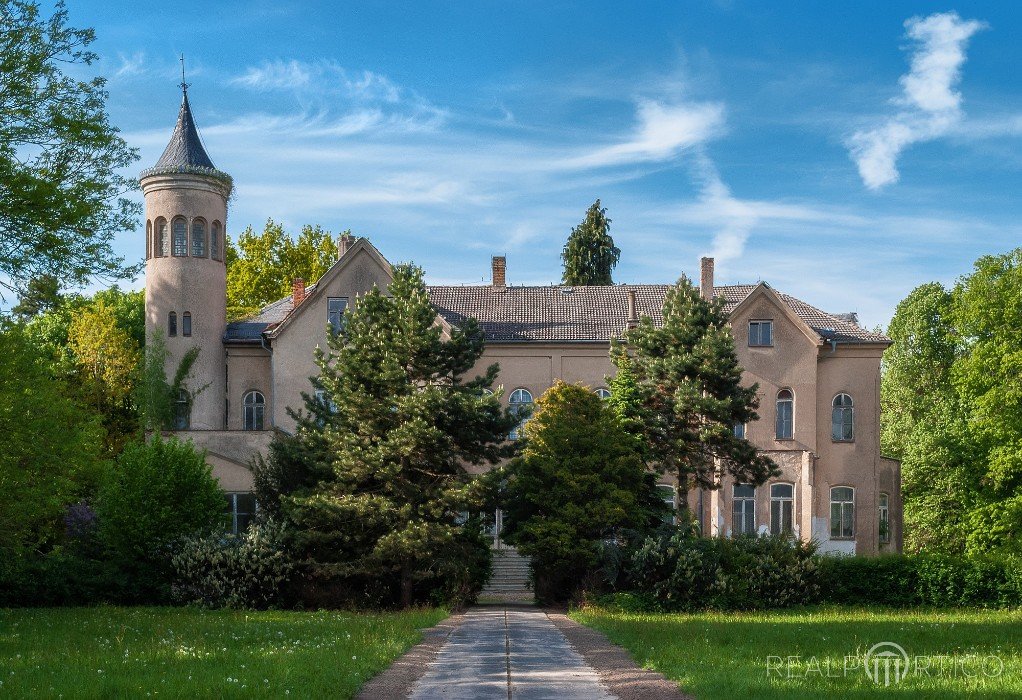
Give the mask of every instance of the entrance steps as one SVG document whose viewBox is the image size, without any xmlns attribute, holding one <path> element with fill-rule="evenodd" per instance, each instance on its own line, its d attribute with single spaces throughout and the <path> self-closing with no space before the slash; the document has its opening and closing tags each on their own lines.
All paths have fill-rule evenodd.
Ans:
<svg viewBox="0 0 1022 700">
<path fill-rule="evenodd" d="M 479 597 L 480 602 L 494 601 L 511 602 L 531 602 L 534 597 L 530 585 L 530 559 L 518 553 L 514 548 L 505 546 L 492 549 L 492 573 L 489 580 L 482 590 Z"/>
</svg>

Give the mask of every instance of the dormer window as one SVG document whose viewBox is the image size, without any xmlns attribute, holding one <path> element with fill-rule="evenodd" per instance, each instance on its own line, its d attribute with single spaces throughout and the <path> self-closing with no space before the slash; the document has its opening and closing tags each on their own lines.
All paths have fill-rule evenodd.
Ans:
<svg viewBox="0 0 1022 700">
<path fill-rule="evenodd" d="M 328 321 L 332 331 L 335 335 L 342 330 L 344 322 L 344 312 L 346 308 L 348 299 L 332 297 L 328 299 Z"/>
<path fill-rule="evenodd" d="M 765 347 L 772 346 L 772 320 L 754 320 L 749 322 L 748 346 L 752 347 Z"/>
</svg>

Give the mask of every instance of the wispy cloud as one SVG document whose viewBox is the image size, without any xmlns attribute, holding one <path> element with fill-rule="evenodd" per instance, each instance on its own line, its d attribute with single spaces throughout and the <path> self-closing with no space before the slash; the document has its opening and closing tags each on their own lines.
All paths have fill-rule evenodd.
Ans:
<svg viewBox="0 0 1022 700">
<path fill-rule="evenodd" d="M 118 53 L 119 66 L 114 72 L 114 78 L 124 78 L 139 75 L 145 73 L 145 54 L 141 51 L 136 51 L 129 56 L 122 53 Z"/>
<path fill-rule="evenodd" d="M 987 25 L 982 21 L 962 20 L 956 12 L 949 12 L 911 18 L 905 22 L 906 36 L 915 43 L 910 63 L 910 71 L 899 79 L 903 94 L 894 101 L 899 111 L 872 128 L 855 132 L 849 140 L 848 146 L 864 183 L 870 189 L 877 190 L 898 180 L 897 160 L 902 151 L 912 144 L 935 139 L 946 134 L 962 120 L 961 95 L 955 88 L 961 78 L 961 68 L 966 59 L 966 45 L 971 37 Z"/>
</svg>

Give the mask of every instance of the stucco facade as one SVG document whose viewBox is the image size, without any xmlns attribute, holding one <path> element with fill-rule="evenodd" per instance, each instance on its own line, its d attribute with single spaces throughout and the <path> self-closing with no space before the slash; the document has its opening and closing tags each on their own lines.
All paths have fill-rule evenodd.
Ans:
<svg viewBox="0 0 1022 700">
<path fill-rule="evenodd" d="M 852 316 L 827 314 L 764 284 L 713 287 L 713 260 L 703 259 L 700 278 L 703 295 L 724 298 L 746 384 L 758 384 L 760 419 L 744 427 L 745 437 L 779 466 L 780 475 L 751 491 L 725 477 L 717 490 L 689 490 L 689 505 L 707 534 L 732 535 L 738 522 L 745 531 L 765 532 L 782 525 L 804 539 L 817 538 L 823 551 L 864 554 L 901 549 L 900 469 L 896 461 L 883 458 L 879 450 L 879 389 L 881 356 L 889 340 L 859 327 Z M 244 493 L 252 491 L 251 460 L 266 451 L 274 430 L 292 431 L 294 424 L 286 409 L 302 407 L 302 393 L 312 393 L 316 347 L 325 348 L 331 312 L 353 304 L 373 287 L 384 289 L 390 280 L 390 263 L 365 239 L 342 239 L 337 263 L 313 286 L 296 281 L 295 294 L 268 306 L 253 318 L 226 324 L 225 265 L 211 256 L 167 255 L 154 240 L 156 220 L 218 221 L 226 234 L 228 188 L 203 151 L 195 157 L 195 143 L 176 148 L 196 160 L 143 177 L 147 224 L 147 335 L 165 330 L 169 313 L 191 311 L 191 335 L 168 338 L 168 373 L 191 346 L 200 348 L 191 384 L 206 387 L 193 398 L 188 428 L 178 432 L 207 451 L 209 462 L 227 492 Z M 644 314 L 658 321 L 667 285 L 620 285 L 604 287 L 507 287 L 506 260 L 494 257 L 491 285 L 429 288 L 439 323 L 451 326 L 468 317 L 478 318 L 488 340 L 478 370 L 497 362 L 504 402 L 519 388 L 535 400 L 558 379 L 604 389 L 614 369 L 609 359 L 609 342 Z M 788 401 L 790 422 L 778 421 L 779 399 Z M 842 434 L 835 439 L 833 417 L 840 416 Z M 768 324 L 768 343 L 761 335 Z"/>
</svg>

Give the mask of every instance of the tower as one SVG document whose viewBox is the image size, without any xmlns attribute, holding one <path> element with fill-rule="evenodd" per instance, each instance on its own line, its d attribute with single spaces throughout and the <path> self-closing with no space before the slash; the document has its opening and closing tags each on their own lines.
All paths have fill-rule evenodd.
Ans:
<svg viewBox="0 0 1022 700">
<path fill-rule="evenodd" d="M 233 185 L 231 177 L 216 168 L 203 147 L 191 113 L 187 93 L 188 85 L 182 82 L 183 97 L 175 129 L 163 154 L 155 166 L 142 172 L 139 177 L 145 200 L 146 228 L 146 275 L 145 298 L 147 343 L 158 332 L 164 335 L 168 352 L 166 374 L 172 379 L 184 355 L 193 347 L 199 347 L 199 352 L 187 384 L 192 396 L 179 396 L 175 425 L 176 429 L 219 430 L 224 428 L 226 370 L 225 353 L 222 340 L 226 324 L 226 281 L 225 252 L 227 204 Z"/>
</svg>

